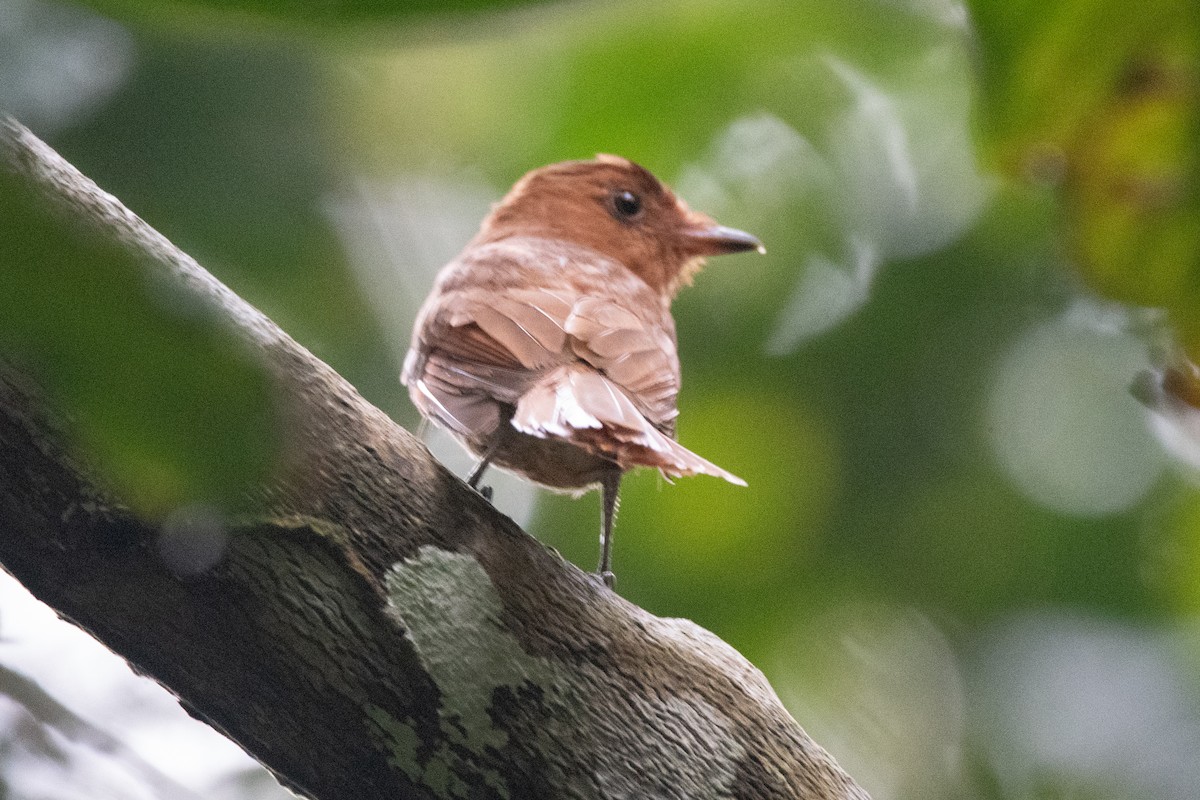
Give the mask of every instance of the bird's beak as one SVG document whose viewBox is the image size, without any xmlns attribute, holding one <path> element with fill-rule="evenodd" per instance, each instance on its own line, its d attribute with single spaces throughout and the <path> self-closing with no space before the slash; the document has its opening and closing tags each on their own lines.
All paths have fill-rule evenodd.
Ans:
<svg viewBox="0 0 1200 800">
<path fill-rule="evenodd" d="M 764 245 L 757 237 L 740 230 L 711 223 L 685 229 L 684 236 L 687 248 L 694 254 L 703 256 L 738 253 L 756 249 L 760 253 L 766 253 Z"/>
</svg>

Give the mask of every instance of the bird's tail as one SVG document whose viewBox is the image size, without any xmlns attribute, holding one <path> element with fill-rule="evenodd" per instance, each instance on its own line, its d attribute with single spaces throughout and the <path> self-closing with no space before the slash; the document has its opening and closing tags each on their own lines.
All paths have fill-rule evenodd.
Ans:
<svg viewBox="0 0 1200 800">
<path fill-rule="evenodd" d="M 746 486 L 743 480 L 690 451 L 656 428 L 641 412 L 621 388 L 601 374 L 587 367 L 571 365 L 556 369 L 528 390 L 518 401 L 512 424 L 517 430 L 536 437 L 562 439 L 615 462 L 625 469 L 637 466 L 657 467 L 668 478 L 704 474 L 722 478 L 736 485 Z"/>
</svg>

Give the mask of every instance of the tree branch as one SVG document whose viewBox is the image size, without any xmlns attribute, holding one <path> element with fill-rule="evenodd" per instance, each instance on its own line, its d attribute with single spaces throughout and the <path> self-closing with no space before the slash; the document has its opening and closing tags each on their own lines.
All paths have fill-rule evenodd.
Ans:
<svg viewBox="0 0 1200 800">
<path fill-rule="evenodd" d="M 626 602 L 531 538 L 436 463 L 421 444 L 363 399 L 345 381 L 13 120 L 0 121 L 0 191 L 24 193 L 44 215 L 119 249 L 226 324 L 271 379 L 283 422 L 284 455 L 272 478 L 254 490 L 251 513 L 221 520 L 199 511 L 171 524 L 173 536 L 120 503 L 78 446 L 51 393 L 6 353 L 0 357 L 0 563 L 45 602 L 177 694 L 186 708 L 242 745 L 289 786 L 316 799 L 481 797 L 572 798 L 864 798 L 868 797 L 788 715 L 760 673 L 728 645 L 686 620 L 659 619 Z M 178 542 L 213 552 L 197 569 L 182 568 L 172 553 Z"/>
</svg>

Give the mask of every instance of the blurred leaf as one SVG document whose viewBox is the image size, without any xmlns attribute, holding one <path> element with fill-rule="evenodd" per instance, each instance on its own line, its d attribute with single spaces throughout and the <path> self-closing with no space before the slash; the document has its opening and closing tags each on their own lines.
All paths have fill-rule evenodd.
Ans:
<svg viewBox="0 0 1200 800">
<path fill-rule="evenodd" d="M 467 47 L 454 42 L 360 55 L 335 75 L 337 108 L 330 118 L 357 150 L 350 157 L 407 169 L 461 159 L 465 153 L 499 185 L 508 185 L 533 165 L 615 151 L 647 165 L 664 178 L 670 177 L 724 126 L 741 117 L 770 109 L 808 138 L 823 139 L 828 133 L 823 109 L 846 94 L 829 75 L 821 57 L 831 52 L 869 72 L 912 59 L 912 54 L 946 39 L 945 23 L 906 7 L 867 3 L 831 4 L 817 0 L 747 3 L 725 1 L 650 5 L 626 2 L 574 7 L 571 13 L 530 17 L 522 24 L 499 28 Z"/>
<path fill-rule="evenodd" d="M 1076 263 L 1093 290 L 1124 303 L 1168 307 L 1195 355 L 1200 339 L 1200 94 L 1200 12 L 1192 0 L 1158 0 L 1144 5 L 1113 0 L 1078 0 L 1050 5 L 992 0 L 977 0 L 972 6 L 980 35 L 984 80 L 984 112 L 987 143 L 992 159 L 1011 175 L 1059 185 L 1066 214 L 1067 235 Z"/>
<path fill-rule="evenodd" d="M 1164 525 L 1150 534 L 1148 544 L 1149 556 L 1146 568 L 1147 578 L 1159 591 L 1162 597 L 1182 614 L 1194 616 L 1200 609 L 1200 558 L 1200 495 L 1192 494 L 1176 500 L 1165 516 Z"/>
<path fill-rule="evenodd" d="M 369 400 L 391 411 L 400 397 L 398 355 L 390 354 L 380 339 L 379 330 L 348 273 L 344 255 L 324 207 L 338 181 L 326 160 L 338 143 L 325 141 L 314 108 L 312 53 L 282 42 L 211 42 L 154 34 L 140 39 L 138 69 L 105 108 L 90 119 L 55 136 L 52 144 L 94 181 L 116 195 L 250 303 L 258 307 L 292 336 L 351 381 Z"/>
<path fill-rule="evenodd" d="M 148 20 L 177 22 L 190 18 L 226 25 L 242 25 L 248 22 L 311 25 L 376 25 L 422 21 L 439 16 L 458 15 L 547 4 L 548 0 L 337 0 L 333 2 L 309 2 L 305 0 L 88 0 L 87 4 L 101 12 L 131 22 Z"/>
<path fill-rule="evenodd" d="M 1065 184 L 1080 261 L 1090 282 L 1103 292 L 1127 302 L 1174 308 L 1193 326 L 1199 327 L 1194 309 L 1200 275 L 1200 158 L 1196 157 L 1200 139 L 1200 72 L 1191 64 L 1166 54 L 1149 54 L 1144 61 L 1130 64 L 1105 106 L 1100 109 L 1076 149 L 1075 162 Z"/>
<path fill-rule="evenodd" d="M 182 504 L 209 503 L 230 507 L 251 483 L 263 478 L 272 463 L 276 434 L 268 379 L 214 314 L 156 274 L 157 264 L 143 263 L 125 248 L 85 227 L 60 220 L 27 186 L 6 175 L 0 183 L 0 356 L 31 372 L 66 413 L 82 446 L 123 499 L 154 518 Z"/>
<path fill-rule="evenodd" d="M 43 136 L 68 124 L 80 115 L 102 107 L 133 67 L 134 43 L 132 35 L 119 24 L 81 8 L 26 0 L 7 0 L 0 13 L 0 108 Z M 69 58 L 51 57 L 65 50 L 73 55 Z"/>
</svg>

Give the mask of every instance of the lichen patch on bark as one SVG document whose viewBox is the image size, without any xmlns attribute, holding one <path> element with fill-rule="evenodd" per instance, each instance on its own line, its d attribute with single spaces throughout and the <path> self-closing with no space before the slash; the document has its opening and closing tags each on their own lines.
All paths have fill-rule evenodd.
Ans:
<svg viewBox="0 0 1200 800">
<path fill-rule="evenodd" d="M 392 611 L 401 619 L 423 665 L 442 693 L 442 731 L 458 753 L 464 746 L 485 762 L 503 754 L 537 758 L 536 773 L 551 777 L 563 797 L 732 797 L 738 762 L 745 754 L 727 717 L 696 694 L 670 697 L 632 691 L 596 665 L 574 663 L 570 665 L 526 652 L 504 622 L 503 604 L 485 570 L 474 557 L 424 545 L 414 557 L 395 565 L 386 580 Z M 500 696 L 508 699 L 502 712 L 496 705 Z"/>
</svg>

